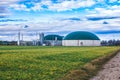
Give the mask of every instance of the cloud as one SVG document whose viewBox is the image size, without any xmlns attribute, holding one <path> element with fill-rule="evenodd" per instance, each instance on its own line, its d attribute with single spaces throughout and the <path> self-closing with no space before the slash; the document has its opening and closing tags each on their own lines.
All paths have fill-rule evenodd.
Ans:
<svg viewBox="0 0 120 80">
<path fill-rule="evenodd" d="M 4 13 L 8 11 L 7 10 L 5 6 L 0 6 L 0 13 Z"/>
<path fill-rule="evenodd" d="M 10 6 L 10 8 L 12 8 L 16 10 L 29 11 L 38 11 L 43 10 L 56 11 L 61 12 L 59 11 L 64 11 L 76 9 L 88 7 L 91 7 L 98 4 L 105 4 L 107 6 L 106 0 L 29 0 L 31 1 L 24 0 L 20 1 L 22 0 L 9 0 L 5 1 L 2 1 L 1 5 L 2 4 L 9 4 Z M 114 0 L 108 0 L 108 2 L 120 2 L 120 1 Z"/>
<path fill-rule="evenodd" d="M 5 26 L 9 24 L 7 24 L 0 24 L 0 26 Z"/>
<path fill-rule="evenodd" d="M 90 14 L 86 16 L 88 16 L 95 17 L 99 17 L 97 16 L 101 17 L 104 16 L 108 17 L 112 16 L 113 17 L 119 16 L 120 17 L 119 13 L 120 15 L 120 6 L 115 5 L 113 6 L 108 6 L 105 8 L 95 8 L 95 9 L 91 11 L 92 10 L 88 10 L 86 11 Z"/>
<path fill-rule="evenodd" d="M 18 19 L 0 19 L 0 22 L 26 22 L 28 20 Z"/>
<path fill-rule="evenodd" d="M 43 9 L 42 6 L 45 6 L 40 4 L 42 3 L 38 3 L 34 4 L 33 8 L 32 6 L 30 10 L 37 11 L 39 11 Z"/>
<path fill-rule="evenodd" d="M 10 7 L 16 10 L 29 11 L 38 11 L 43 10 L 56 11 L 60 12 L 61 11 L 66 11 L 75 9 L 84 8 L 93 7 L 95 5 L 99 4 L 108 6 L 108 3 L 107 5 L 106 0 L 33 0 L 29 1 L 25 0 L 20 1 L 16 0 L 15 2 L 22 2 L 19 4 L 14 4 L 10 5 Z M 108 2 L 120 2 L 120 1 L 112 0 L 108 0 Z"/>
<path fill-rule="evenodd" d="M 19 1 L 20 0 L 0 0 L 0 5 L 7 5 L 15 3 Z"/>
<path fill-rule="evenodd" d="M 32 7 L 31 5 L 28 9 L 28 4 L 31 2 L 27 3 L 29 2 L 24 2 L 24 4 L 15 4 L 10 6 L 10 7 L 15 9 L 16 10 L 22 10 L 25 11 L 23 10 L 28 11 L 34 10 L 32 11 L 46 10 L 59 11 L 63 11 L 75 9 L 85 7 L 89 7 L 95 4 L 95 1 L 93 0 L 60 0 L 56 1 L 56 4 L 55 1 L 51 0 L 42 0 L 37 2 L 31 1 Z"/>
<path fill-rule="evenodd" d="M 65 31 L 69 31 L 84 30 L 94 31 L 101 30 L 111 30 L 109 29 L 115 30 L 120 29 L 120 20 L 119 18 L 111 19 L 107 19 L 106 21 L 106 19 L 94 21 L 80 18 L 74 17 L 68 17 L 70 18 L 65 18 L 61 19 L 63 18 L 59 19 L 59 17 L 57 20 L 57 18 L 53 20 L 51 18 L 49 22 L 49 19 L 48 22 L 44 22 L 44 21 L 42 22 L 34 20 L 32 21 L 27 21 L 27 23 L 23 21 L 20 21 L 19 20 L 19 18 L 17 21 L 15 20 L 14 19 L 9 20 L 10 23 L 12 21 L 10 20 L 17 22 L 18 20 L 19 22 L 19 23 L 15 23 L 13 24 L 9 23 L 8 25 L 0 26 L 0 30 L 5 30 L 3 31 L 7 30 L 5 31 L 10 30 L 16 30 L 16 31 L 20 29 L 27 31 L 34 31 L 47 32 L 45 31 L 54 32 Z M 30 27 L 26 29 L 24 29 L 20 26 L 25 26 L 23 25 L 27 25 Z"/>
<path fill-rule="evenodd" d="M 1 14 L 0 12 L 0 18 L 5 18 L 9 15 L 3 14 Z"/>
<path fill-rule="evenodd" d="M 86 19 L 90 21 L 94 21 L 96 25 L 97 24 L 98 25 L 99 23 L 99 26 L 102 26 L 104 30 L 105 28 L 107 30 L 111 29 L 115 30 L 116 29 L 120 29 L 120 28 L 117 27 L 120 27 L 119 24 L 120 26 L 120 14 L 119 16 L 120 12 L 120 6 L 108 6 L 105 8 L 96 8 L 92 11 L 87 10 L 87 12 L 90 14 L 86 15 Z"/>
<path fill-rule="evenodd" d="M 26 6 L 27 5 L 21 4 L 12 4 L 14 5 L 10 5 L 10 7 L 16 9 L 14 10 L 19 10 L 30 11 Z"/>
<path fill-rule="evenodd" d="M 95 1 L 93 0 L 84 0 L 86 1 L 81 0 L 77 0 L 77 1 L 72 0 L 70 1 L 64 1 L 60 3 L 49 5 L 48 6 L 49 11 L 50 10 L 63 11 L 75 9 L 85 7 L 89 7 L 94 5 L 95 3 Z"/>
<path fill-rule="evenodd" d="M 96 17 L 92 16 L 94 17 L 89 17 L 86 19 L 90 20 L 95 21 L 108 19 L 115 19 L 120 18 L 120 16 L 103 16 L 99 17 L 98 15 L 98 17 L 94 16 Z"/>
<path fill-rule="evenodd" d="M 103 24 L 110 24 L 108 22 L 104 21 Z"/>
<path fill-rule="evenodd" d="M 120 30 L 105 30 L 103 31 L 102 29 L 101 31 L 97 31 L 94 33 L 101 34 L 109 34 L 120 33 Z"/>
<path fill-rule="evenodd" d="M 113 19 L 105 21 L 110 23 L 108 24 L 103 24 L 103 21 L 100 20 L 96 21 L 86 20 L 88 19 L 84 20 L 81 19 L 80 21 L 68 20 L 56 20 L 52 22 L 31 22 L 33 23 L 29 22 L 25 23 L 13 24 L 6 24 L 0 25 L 0 34 L 2 34 L 4 36 L 8 34 L 12 34 L 11 35 L 13 34 L 17 36 L 18 31 L 21 30 L 21 33 L 24 33 L 24 38 L 25 36 L 27 37 L 26 40 L 28 40 L 37 39 L 34 37 L 33 39 L 32 36 L 33 36 L 37 33 L 44 32 L 45 34 L 50 33 L 57 33 L 58 31 L 58 34 L 64 35 L 68 33 L 69 32 L 81 30 L 86 30 L 84 31 L 88 30 L 94 32 L 95 32 L 98 34 L 103 34 L 102 32 L 100 33 L 100 31 L 108 31 L 113 30 L 114 32 L 118 30 L 120 30 L 120 22 L 119 24 L 120 19 Z M 26 29 L 23 28 L 24 25 L 28 25 L 29 27 Z M 97 30 L 99 32 L 96 32 Z M 6 38 L 7 40 L 9 39 L 7 38 Z M 112 32 L 111 34 L 113 34 Z M 14 41 L 14 38 L 13 39 Z"/>
<path fill-rule="evenodd" d="M 1 6 L 0 4 L 0 18 L 3 18 L 8 16 L 6 13 L 8 12 L 7 8 L 5 6 Z"/>
<path fill-rule="evenodd" d="M 0 18 L 4 18 L 9 16 L 10 14 L 9 9 L 8 9 L 10 5 L 15 3 L 19 0 L 0 0 Z"/>
<path fill-rule="evenodd" d="M 68 18 L 62 19 L 60 20 L 65 20 L 76 21 L 81 21 L 81 19 L 76 17 L 71 17 L 73 18 Z"/>
</svg>

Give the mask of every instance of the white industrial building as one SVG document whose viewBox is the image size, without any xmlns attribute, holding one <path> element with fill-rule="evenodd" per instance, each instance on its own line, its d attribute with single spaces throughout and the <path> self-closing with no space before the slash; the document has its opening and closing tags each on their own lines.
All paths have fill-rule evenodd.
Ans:
<svg viewBox="0 0 120 80">
<path fill-rule="evenodd" d="M 56 35 L 48 35 L 44 37 L 44 41 L 47 46 L 62 46 L 62 36 Z"/>
<path fill-rule="evenodd" d="M 84 31 L 75 31 L 77 32 L 73 32 L 69 34 L 65 37 L 64 38 L 62 41 L 62 46 L 100 46 L 100 39 L 94 34 L 90 32 Z"/>
</svg>

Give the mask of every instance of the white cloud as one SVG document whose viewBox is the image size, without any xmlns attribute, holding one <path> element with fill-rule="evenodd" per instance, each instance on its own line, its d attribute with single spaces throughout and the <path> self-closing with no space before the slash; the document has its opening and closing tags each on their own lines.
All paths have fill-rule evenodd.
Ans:
<svg viewBox="0 0 120 80">
<path fill-rule="evenodd" d="M 1 0 L 0 4 L 11 4 L 10 7 L 14 8 L 16 10 L 21 10 L 25 11 L 23 10 L 28 11 L 32 10 L 35 11 L 46 10 L 59 11 L 63 11 L 75 9 L 80 8 L 86 7 L 90 7 L 94 5 L 99 3 L 104 4 L 106 5 L 104 0 L 96 0 L 98 1 L 94 0 L 60 0 L 56 1 L 59 3 L 54 3 L 50 0 L 43 0 L 39 2 L 35 3 L 37 2 L 31 2 L 33 1 L 29 2 L 34 5 L 35 6 L 33 6 L 29 8 L 26 8 L 28 7 L 24 4 L 18 4 L 15 2 L 19 2 L 21 0 L 9 0 L 5 1 Z M 46 9 L 42 7 L 44 5 L 48 7 L 48 9 Z M 109 0 L 109 2 L 114 2 L 117 0 Z M 12 4 L 14 3 L 16 3 L 16 4 Z"/>
<path fill-rule="evenodd" d="M 42 1 L 37 3 L 33 3 L 34 6 L 30 8 L 26 9 L 29 10 L 27 9 L 36 11 L 39 10 L 37 11 L 45 9 L 41 6 L 45 5 L 49 7 L 48 8 L 47 10 L 60 11 L 70 10 L 83 7 L 89 7 L 95 4 L 95 1 L 93 0 L 76 0 L 78 1 L 70 0 L 72 1 L 64 0 L 58 2 L 60 3 L 52 3 L 52 1 L 50 0 L 45 0 L 47 1 L 43 0 Z M 24 9 L 23 4 L 21 7 L 21 4 L 17 4 L 9 6 L 16 9 L 17 10 L 27 10 L 25 9 Z"/>
<path fill-rule="evenodd" d="M 59 11 L 63 11 L 75 9 L 80 8 L 86 7 L 90 7 L 96 4 L 103 4 L 107 6 L 107 3 L 106 5 L 105 0 L 96 0 L 98 1 L 94 0 L 60 0 L 56 1 L 59 3 L 54 3 L 50 0 L 42 0 L 41 2 L 37 2 L 37 3 L 31 1 L 31 3 L 35 6 L 33 6 L 30 8 L 24 8 L 27 6 L 24 4 L 20 5 L 22 4 L 16 4 L 9 6 L 16 9 L 17 10 L 23 10 L 28 11 L 32 10 L 35 11 L 46 10 Z M 42 7 L 44 5 L 48 7 L 48 9 L 46 9 Z M 109 2 L 114 2 L 117 0 L 109 0 Z M 13 2 L 17 2 L 18 0 L 13 1 L 15 0 L 10 1 Z M 10 2 L 9 0 L 8 2 Z"/>
<path fill-rule="evenodd" d="M 36 33 L 42 32 L 46 33 L 47 32 L 58 32 L 71 31 L 69 32 L 73 31 L 86 30 L 93 31 L 108 30 L 120 30 L 120 18 L 116 19 L 110 19 L 104 20 L 92 21 L 85 19 L 81 21 L 63 20 L 56 20 L 49 22 L 32 22 L 31 24 L 31 22 L 16 24 L 9 24 L 4 26 L 0 26 L 0 31 L 5 31 L 4 33 L 2 32 L 2 34 L 6 34 L 5 32 L 9 32 L 9 34 L 12 34 L 13 33 L 17 35 L 17 34 L 20 29 L 22 33 L 27 34 L 23 37 L 27 40 L 37 39 L 33 36 L 33 37 L 26 35 L 30 33 L 36 34 L 34 33 L 38 32 Z M 23 29 L 25 28 L 21 27 L 27 24 L 29 26 L 27 29 Z M 106 21 L 110 24 L 103 24 L 104 21 Z M 6 39 L 8 39 L 7 37 Z M 13 37 L 12 39 L 14 39 Z M 0 33 L 1 35 L 1 32 Z M 101 38 L 102 40 L 102 37 Z"/>
<path fill-rule="evenodd" d="M 41 4 L 40 3 L 36 3 L 34 7 L 33 7 L 30 9 L 34 11 L 38 11 L 42 10 Z"/>
<path fill-rule="evenodd" d="M 15 3 L 19 1 L 20 0 L 0 0 L 0 5 L 7 5 Z"/>
<path fill-rule="evenodd" d="M 12 4 L 11 6 L 10 4 L 10 7 L 16 9 L 14 10 L 19 10 L 30 11 L 24 4 L 18 4 L 20 5 L 16 4 Z"/>
<path fill-rule="evenodd" d="M 2 17 L 6 17 L 12 14 L 9 13 L 0 13 L 0 16 Z"/>
<path fill-rule="evenodd" d="M 17 0 L 0 0 L 0 18 L 8 17 L 11 13 L 10 12 L 8 8 L 9 8 L 9 6 L 19 1 Z"/>
<path fill-rule="evenodd" d="M 117 5 L 113 6 L 109 6 L 106 8 L 96 8 L 92 11 L 88 10 L 86 11 L 90 14 L 86 16 L 96 17 L 94 16 L 99 17 L 97 16 L 101 17 L 104 16 L 102 17 L 109 16 L 120 16 L 120 6 L 115 6 Z"/>
<path fill-rule="evenodd" d="M 96 3 L 92 0 L 84 0 L 86 1 L 81 0 L 77 1 L 72 0 L 70 1 L 64 1 L 60 3 L 54 4 L 52 4 L 48 5 L 49 10 L 51 10 L 62 11 L 75 9 L 83 7 L 89 7 L 95 4 Z"/>
</svg>

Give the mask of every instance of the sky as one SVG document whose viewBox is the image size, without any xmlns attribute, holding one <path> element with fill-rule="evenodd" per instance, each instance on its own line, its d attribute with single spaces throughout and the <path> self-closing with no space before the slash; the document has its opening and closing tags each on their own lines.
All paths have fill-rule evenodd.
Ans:
<svg viewBox="0 0 120 80">
<path fill-rule="evenodd" d="M 120 39 L 120 0 L 0 0 L 0 40 L 17 40 L 18 35 L 16 34 L 20 31 L 24 36 L 24 40 L 35 40 L 39 38 L 38 34 L 42 32 L 46 34 L 44 35 L 51 34 L 58 34 L 62 36 L 64 36 L 71 32 L 78 31 L 87 31 L 95 33 L 101 40 L 118 39 Z"/>
</svg>

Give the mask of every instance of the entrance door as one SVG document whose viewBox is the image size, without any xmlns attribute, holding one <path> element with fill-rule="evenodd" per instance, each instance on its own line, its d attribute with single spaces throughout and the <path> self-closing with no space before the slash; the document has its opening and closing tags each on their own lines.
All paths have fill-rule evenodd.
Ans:
<svg viewBox="0 0 120 80">
<path fill-rule="evenodd" d="M 81 41 L 79 41 L 79 46 L 83 46 L 83 42 Z"/>
</svg>

